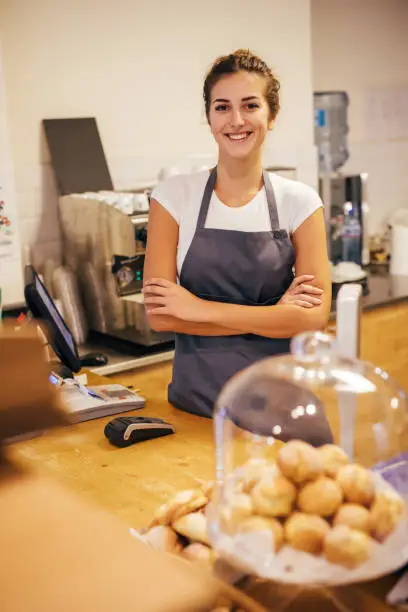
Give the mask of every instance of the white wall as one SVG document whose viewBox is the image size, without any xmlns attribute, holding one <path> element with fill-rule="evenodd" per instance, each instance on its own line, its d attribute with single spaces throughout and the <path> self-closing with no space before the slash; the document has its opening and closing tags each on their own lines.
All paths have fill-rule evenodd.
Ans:
<svg viewBox="0 0 408 612">
<path fill-rule="evenodd" d="M 21 246 L 19 240 L 18 222 L 16 212 L 13 164 L 9 140 L 7 104 L 3 71 L 2 52 L 0 44 L 0 213 L 1 217 L 0 222 L 0 312 L 2 305 L 15 305 L 21 302 L 23 291 L 23 280 L 21 260 Z"/>
<path fill-rule="evenodd" d="M 310 31 L 310 0 L 211 0 L 201 3 L 190 0 L 69 0 L 1 0 L 0 5 L 0 34 L 3 43 L 6 86 L 9 105 L 10 134 L 15 168 L 18 210 L 23 244 L 34 244 L 38 259 L 59 254 L 59 236 L 55 188 L 47 154 L 41 138 L 40 122 L 43 118 L 93 116 L 97 118 L 106 154 L 116 188 L 132 187 L 139 181 L 154 179 L 160 167 L 170 163 L 185 163 L 189 155 L 214 153 L 214 147 L 207 127 L 202 121 L 201 88 L 206 69 L 216 57 L 239 47 L 250 47 L 275 68 L 282 81 L 282 111 L 270 141 L 267 163 L 297 164 L 299 178 L 315 186 L 316 181 L 316 159 L 313 141 Z"/>
<path fill-rule="evenodd" d="M 371 233 L 382 230 L 391 212 L 408 204 L 408 0 L 311 0 L 313 76 L 314 90 L 346 90 L 350 96 L 349 123 L 350 158 L 343 170 L 351 172 L 367 171 L 369 175 L 369 191 L 371 212 L 369 229 Z"/>
</svg>

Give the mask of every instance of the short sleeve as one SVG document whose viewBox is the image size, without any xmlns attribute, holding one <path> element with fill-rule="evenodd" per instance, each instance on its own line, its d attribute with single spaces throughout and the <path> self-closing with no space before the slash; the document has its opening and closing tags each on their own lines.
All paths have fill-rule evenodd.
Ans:
<svg viewBox="0 0 408 612">
<path fill-rule="evenodd" d="M 302 224 L 307 219 L 317 210 L 323 206 L 323 202 L 317 192 L 309 186 L 302 183 L 297 183 L 293 195 L 292 193 L 290 228 L 290 233 L 293 234 Z"/>
<path fill-rule="evenodd" d="M 151 194 L 151 198 L 154 199 L 162 205 L 176 221 L 179 225 L 181 219 L 184 197 L 183 199 L 182 176 L 176 175 L 159 183 L 153 190 Z"/>
</svg>

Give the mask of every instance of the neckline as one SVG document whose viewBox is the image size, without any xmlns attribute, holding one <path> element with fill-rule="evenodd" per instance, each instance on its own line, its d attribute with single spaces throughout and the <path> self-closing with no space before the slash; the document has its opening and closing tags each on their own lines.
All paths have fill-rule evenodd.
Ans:
<svg viewBox="0 0 408 612">
<path fill-rule="evenodd" d="M 222 201 L 213 189 L 212 196 L 217 202 L 223 208 L 230 210 L 241 210 L 245 209 L 250 206 L 264 193 L 266 197 L 265 185 L 263 185 L 261 189 L 255 194 L 253 198 L 246 203 L 240 206 L 230 206 L 226 204 Z"/>
</svg>

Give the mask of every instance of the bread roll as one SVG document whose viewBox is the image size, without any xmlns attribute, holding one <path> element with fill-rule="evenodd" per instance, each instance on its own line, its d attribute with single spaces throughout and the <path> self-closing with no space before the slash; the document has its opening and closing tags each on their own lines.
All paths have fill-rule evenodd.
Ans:
<svg viewBox="0 0 408 612">
<path fill-rule="evenodd" d="M 209 545 L 209 541 L 207 533 L 207 521 L 205 515 L 199 512 L 195 512 L 181 517 L 176 520 L 172 523 L 172 527 L 176 532 L 194 542 L 198 542 Z"/>
<path fill-rule="evenodd" d="M 206 566 L 212 566 L 214 559 L 214 553 L 210 547 L 200 543 L 196 542 L 188 545 L 182 552 L 182 556 L 191 561 Z"/>
<path fill-rule="evenodd" d="M 177 493 L 177 495 L 159 508 L 152 522 L 151 526 L 158 525 L 168 525 L 177 518 L 195 511 L 203 507 L 208 503 L 208 499 L 200 489 L 195 489 L 193 490 L 187 490 Z"/>
<path fill-rule="evenodd" d="M 152 528 L 142 536 L 145 542 L 154 549 L 158 551 L 172 553 L 176 554 L 180 552 L 182 548 L 177 534 L 173 529 L 167 526 L 159 525 Z"/>
<path fill-rule="evenodd" d="M 298 497 L 298 505 L 300 510 L 308 514 L 314 514 L 323 517 L 331 516 L 337 511 L 341 504 L 343 499 L 342 491 L 338 484 L 332 479 L 326 477 L 322 477 L 317 480 L 306 484 L 301 490 Z"/>
<path fill-rule="evenodd" d="M 385 540 L 395 528 L 398 522 L 402 518 L 404 511 L 404 502 L 400 496 L 394 491 L 383 491 L 377 493 L 370 512 L 369 520 L 371 533 L 375 539 L 381 542 Z"/>
<path fill-rule="evenodd" d="M 293 483 L 279 473 L 278 473 L 262 478 L 252 490 L 251 494 L 254 511 L 263 516 L 287 516 L 292 510 L 293 504 L 295 500 L 297 491 Z"/>
<path fill-rule="evenodd" d="M 314 480 L 324 473 L 324 469 L 323 458 L 319 451 L 310 445 L 304 442 L 296 440 L 291 440 L 283 447 L 279 451 L 277 458 L 277 463 L 283 475 L 296 484 L 300 484 L 310 480 Z"/>
<path fill-rule="evenodd" d="M 330 444 L 326 444 L 319 448 L 318 450 L 323 459 L 324 467 L 324 471 L 326 475 L 332 478 L 335 478 L 340 468 L 345 465 L 349 464 L 349 459 L 346 453 L 339 447 L 335 445 Z"/>
<path fill-rule="evenodd" d="M 374 485 L 374 478 L 372 472 L 360 465 L 356 464 L 350 464 L 340 468 L 337 474 L 336 479 L 342 490 L 347 501 L 369 507 L 374 499 L 375 488 Z"/>
<path fill-rule="evenodd" d="M 368 535 L 359 531 L 351 529 L 344 525 L 339 525 L 331 529 L 324 540 L 323 553 L 326 559 L 331 563 L 338 564 L 350 569 L 352 569 L 362 564 L 369 558 L 372 546 L 372 542 Z"/>
<path fill-rule="evenodd" d="M 285 540 L 295 549 L 314 554 L 320 553 L 323 547 L 323 541 L 330 529 L 329 524 L 322 517 L 315 515 L 310 515 L 302 513 L 294 513 L 288 519 L 285 524 Z"/>
<path fill-rule="evenodd" d="M 345 525 L 349 527 L 369 534 L 370 532 L 370 513 L 368 509 L 358 504 L 346 503 L 341 505 L 334 518 L 333 525 Z"/>
</svg>

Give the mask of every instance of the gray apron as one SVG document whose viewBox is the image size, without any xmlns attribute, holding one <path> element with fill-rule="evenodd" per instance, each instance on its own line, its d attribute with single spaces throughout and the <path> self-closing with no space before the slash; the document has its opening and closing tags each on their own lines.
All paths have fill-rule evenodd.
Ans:
<svg viewBox="0 0 408 612">
<path fill-rule="evenodd" d="M 206 228 L 205 224 L 216 179 L 216 168 L 209 176 L 202 199 L 195 233 L 183 264 L 180 276 L 180 284 L 192 293 L 203 299 L 226 303 L 256 306 L 264 306 L 276 304 L 289 287 L 294 277 L 292 270 L 295 259 L 294 248 L 286 231 L 279 228 L 278 213 L 273 189 L 267 172 L 263 171 L 263 177 L 272 231 L 251 232 Z M 251 334 L 212 337 L 183 334 L 176 334 L 173 376 L 168 395 L 169 401 L 178 408 L 202 416 L 211 417 L 215 401 L 221 389 L 230 377 L 240 370 L 265 357 L 289 352 L 290 339 L 273 339 Z"/>
<path fill-rule="evenodd" d="M 276 202 L 273 189 L 267 172 L 263 171 L 263 177 L 271 225 L 271 231 L 253 232 L 205 228 L 206 219 L 216 180 L 216 168 L 209 176 L 202 199 L 195 233 L 180 272 L 180 284 L 192 293 L 203 299 L 226 303 L 256 306 L 269 306 L 277 303 L 293 281 L 294 249 L 286 230 L 280 229 Z M 261 359 L 279 354 L 288 353 L 290 349 L 290 339 L 273 339 L 251 334 L 213 337 L 183 334 L 176 334 L 172 382 L 169 386 L 168 396 L 169 402 L 179 409 L 205 417 L 211 417 L 216 400 L 223 386 L 234 374 Z M 238 424 L 251 432 L 253 426 L 261 434 L 265 426 L 270 433 L 271 410 L 273 415 L 274 424 L 280 425 L 282 434 L 275 436 L 284 441 L 293 438 L 300 438 L 316 446 L 334 441 L 333 436 L 325 415 L 324 406 L 309 392 L 282 386 L 282 382 L 276 382 L 269 396 L 269 403 L 274 396 L 273 406 L 255 406 L 259 414 L 255 420 L 252 403 L 257 401 L 256 397 L 248 398 L 249 404 L 242 399 L 242 406 L 237 405 Z M 293 392 L 301 394 L 301 399 L 308 403 L 313 401 L 316 406 L 316 413 L 306 419 L 292 419 L 288 408 L 293 402 Z M 265 423 L 260 422 L 264 417 Z"/>
</svg>

